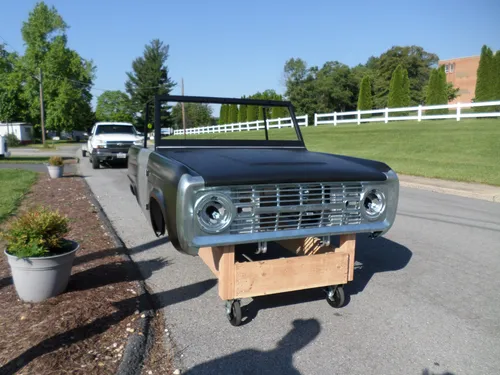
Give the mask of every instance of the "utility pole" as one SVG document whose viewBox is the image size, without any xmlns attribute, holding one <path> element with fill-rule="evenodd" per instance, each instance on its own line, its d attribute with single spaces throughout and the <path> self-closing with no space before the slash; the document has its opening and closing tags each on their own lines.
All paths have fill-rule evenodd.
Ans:
<svg viewBox="0 0 500 375">
<path fill-rule="evenodd" d="M 182 117 L 184 133 L 184 138 L 186 138 L 186 130 L 185 113 L 184 102 L 181 102 L 182 113 Z M 181 86 L 182 96 L 184 96 L 184 82 L 182 77 L 181 82 Z"/>
<path fill-rule="evenodd" d="M 43 92 L 43 82 L 42 84 L 43 77 L 42 70 L 40 66 L 39 71 L 39 81 L 40 101 L 41 120 L 42 140 L 42 144 L 45 144 L 45 134 L 44 115 L 44 111 Z"/>
</svg>

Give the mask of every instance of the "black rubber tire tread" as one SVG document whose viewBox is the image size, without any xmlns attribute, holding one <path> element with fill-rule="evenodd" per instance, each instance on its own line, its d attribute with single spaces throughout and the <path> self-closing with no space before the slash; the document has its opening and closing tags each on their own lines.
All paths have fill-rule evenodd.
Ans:
<svg viewBox="0 0 500 375">
<path fill-rule="evenodd" d="M 242 313 L 240 301 L 234 301 L 231 306 L 231 313 L 228 317 L 231 325 L 235 326 L 239 326 L 241 323 L 242 317 Z"/>
<path fill-rule="evenodd" d="M 336 288 L 336 290 L 333 297 L 333 300 L 328 297 L 327 296 L 327 301 L 329 305 L 335 308 L 339 308 L 343 306 L 345 302 L 345 295 L 344 288 L 340 286 Z"/>
<path fill-rule="evenodd" d="M 96 159 L 92 158 L 92 165 L 93 169 L 98 169 L 100 168 L 100 164 L 98 159 Z"/>
</svg>

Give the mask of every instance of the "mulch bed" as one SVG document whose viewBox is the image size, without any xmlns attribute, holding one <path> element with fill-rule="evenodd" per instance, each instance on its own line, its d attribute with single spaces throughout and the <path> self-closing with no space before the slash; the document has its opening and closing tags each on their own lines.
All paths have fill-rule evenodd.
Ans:
<svg viewBox="0 0 500 375">
<path fill-rule="evenodd" d="M 19 299 L 13 286 L 9 267 L 5 255 L 0 256 L 0 374 L 114 374 L 118 369 L 129 334 L 138 334 L 138 322 L 142 317 L 138 310 L 138 274 L 120 255 L 121 249 L 117 249 L 90 200 L 85 182 L 79 176 L 68 176 L 58 179 L 51 179 L 45 174 L 41 174 L 39 179 L 25 198 L 19 212 L 39 204 L 57 209 L 71 219 L 70 231 L 67 237 L 80 243 L 67 291 L 58 296 L 37 304 L 24 302 Z"/>
</svg>

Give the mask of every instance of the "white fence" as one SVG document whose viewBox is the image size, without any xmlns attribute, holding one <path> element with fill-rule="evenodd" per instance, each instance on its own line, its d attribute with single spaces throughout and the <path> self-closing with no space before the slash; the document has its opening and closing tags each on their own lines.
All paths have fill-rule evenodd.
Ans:
<svg viewBox="0 0 500 375">
<path fill-rule="evenodd" d="M 462 113 L 462 109 L 467 108 L 490 106 L 500 106 L 500 101 L 489 101 L 491 102 L 471 103 L 461 103 L 441 105 L 425 106 L 420 105 L 415 107 L 395 108 L 389 108 L 373 110 L 362 110 L 347 112 L 337 112 L 321 114 L 315 114 L 314 119 L 314 126 L 321 125 L 333 125 L 353 123 L 360 124 L 364 122 L 381 122 L 413 120 L 422 121 L 420 120 L 443 119 L 455 119 L 458 121 L 463 118 L 492 117 L 500 117 L 500 112 L 488 112 L 478 113 L 474 112 L 468 113 Z M 425 114 L 426 111 L 437 109 L 454 109 L 456 113 L 442 114 Z M 397 116 L 389 116 L 389 113 L 397 113 L 400 112 L 417 112 L 413 115 Z M 364 118 L 364 114 L 377 115 L 372 117 Z M 344 119 L 350 116 L 356 118 Z"/>
<path fill-rule="evenodd" d="M 355 124 L 359 124 L 367 122 L 381 122 L 415 120 L 419 121 L 423 120 L 440 119 L 455 119 L 459 121 L 464 118 L 493 117 L 500 117 L 500 112 L 478 112 L 462 113 L 462 109 L 478 107 L 496 106 L 500 106 L 500 101 L 488 101 L 490 102 L 472 103 L 462 103 L 428 106 L 419 106 L 400 108 L 390 108 L 371 110 L 314 114 L 314 126 L 322 125 Z M 264 120 L 223 125 L 217 125 L 186 129 L 186 134 L 223 133 L 227 132 L 259 130 L 264 130 Z M 291 118 L 267 119 L 268 129 L 293 127 Z M 297 116 L 297 121 L 300 126 L 309 126 L 308 115 Z M 426 114 L 426 111 L 434 110 L 443 109 L 454 110 L 454 113 L 444 114 Z M 389 113 L 399 113 L 408 113 L 408 115 L 398 116 L 390 116 Z M 184 134 L 182 129 L 174 130 L 174 135 L 180 135 Z M 362 117 L 368 114 L 373 115 L 370 117 Z"/>
<path fill-rule="evenodd" d="M 257 130 L 264 130 L 264 120 L 258 120 L 256 121 L 221 125 L 217 125 L 202 127 L 190 128 L 186 129 L 186 134 L 222 133 L 229 132 L 235 132 Z M 281 128 L 294 127 L 290 117 L 287 118 L 267 119 L 267 129 L 277 128 Z M 308 114 L 303 116 L 297 116 L 296 118 L 299 126 L 308 126 Z M 174 131 L 174 135 L 183 135 L 184 133 L 183 129 L 178 129 Z"/>
</svg>

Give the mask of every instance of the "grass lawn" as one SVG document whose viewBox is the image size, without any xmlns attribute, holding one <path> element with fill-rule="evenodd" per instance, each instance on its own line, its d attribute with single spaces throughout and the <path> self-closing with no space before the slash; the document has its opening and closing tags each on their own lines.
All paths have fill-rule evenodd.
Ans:
<svg viewBox="0 0 500 375">
<path fill-rule="evenodd" d="M 5 164 L 39 164 L 48 163 L 49 157 L 45 156 L 12 156 L 8 158 L 4 158 L 0 159 L 0 163 Z"/>
<path fill-rule="evenodd" d="M 329 125 L 302 127 L 301 129 L 308 150 L 354 156 L 383 161 L 399 173 L 404 174 L 470 182 L 477 182 L 500 186 L 500 119 L 464 119 L 458 122 L 454 120 L 401 121 L 385 123 L 366 123 L 359 125 Z M 264 131 L 207 134 L 187 136 L 190 138 L 230 139 L 264 139 Z M 295 139 L 294 130 L 288 129 L 273 129 L 269 131 L 269 139 Z M 169 139 L 180 139 L 184 136 L 174 136 Z"/>
<path fill-rule="evenodd" d="M 11 148 L 15 149 L 16 148 L 27 148 L 48 149 L 53 150 L 66 146 L 74 144 L 80 144 L 84 142 L 82 141 L 80 142 L 64 140 L 55 141 L 53 140 L 47 139 L 45 145 L 41 143 L 35 143 L 16 146 Z"/>
<path fill-rule="evenodd" d="M 10 156 L 12 157 L 0 159 L 0 164 L 41 164 L 48 163 L 50 156 Z M 64 163 L 73 163 L 78 159 L 74 158 L 65 156 L 61 158 L 63 158 Z"/>
<path fill-rule="evenodd" d="M 33 183 L 36 181 L 37 173 L 31 171 L 15 169 L 2 169 L 0 172 L 0 222 L 4 221 L 5 219 L 15 211 L 25 193 L 28 192 Z"/>
</svg>

